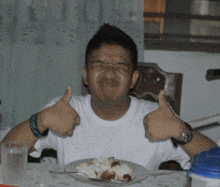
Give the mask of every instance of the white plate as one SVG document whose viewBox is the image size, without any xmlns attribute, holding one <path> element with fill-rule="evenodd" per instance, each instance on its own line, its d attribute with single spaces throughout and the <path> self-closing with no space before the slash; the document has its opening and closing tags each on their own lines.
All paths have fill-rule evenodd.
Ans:
<svg viewBox="0 0 220 187">
<path fill-rule="evenodd" d="M 106 181 L 92 181 L 90 180 L 86 177 L 82 175 L 78 174 L 70 174 L 70 176 L 71 176 L 76 180 L 89 184 L 101 186 L 122 186 L 129 185 L 140 182 L 146 178 L 149 173 L 149 171 L 145 168 L 137 164 L 127 161 L 117 159 L 115 160 L 119 161 L 122 165 L 123 163 L 128 165 L 132 171 L 131 178 L 133 179 L 130 181 L 123 181 L 119 183 L 118 182 Z M 92 160 L 94 160 L 94 158 L 89 158 L 91 159 L 84 159 L 75 161 L 70 163 L 66 165 L 64 170 L 68 172 L 75 171 L 77 171 L 76 167 L 83 163 L 87 163 Z"/>
</svg>

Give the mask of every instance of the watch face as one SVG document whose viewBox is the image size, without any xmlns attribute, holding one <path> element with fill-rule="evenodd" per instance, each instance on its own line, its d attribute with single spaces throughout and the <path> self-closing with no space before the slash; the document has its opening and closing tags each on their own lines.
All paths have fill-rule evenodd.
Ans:
<svg viewBox="0 0 220 187">
<path fill-rule="evenodd" d="M 186 126 L 187 130 L 186 128 L 182 133 L 182 135 L 181 139 L 179 139 L 171 138 L 171 140 L 173 141 L 175 148 L 178 144 L 180 145 L 184 145 L 192 141 L 193 137 L 193 130 L 192 128 L 188 123 L 184 122 Z"/>
<path fill-rule="evenodd" d="M 187 129 L 185 129 L 182 134 L 182 138 L 181 141 L 185 142 L 183 143 L 188 143 L 192 140 L 193 136 L 193 133 Z"/>
</svg>

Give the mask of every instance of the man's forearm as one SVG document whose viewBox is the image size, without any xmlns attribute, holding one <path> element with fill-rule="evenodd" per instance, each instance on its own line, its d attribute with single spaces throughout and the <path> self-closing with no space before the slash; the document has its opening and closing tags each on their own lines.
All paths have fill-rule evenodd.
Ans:
<svg viewBox="0 0 220 187">
<path fill-rule="evenodd" d="M 193 132 L 193 138 L 191 142 L 182 146 L 186 152 L 190 157 L 191 158 L 196 154 L 203 151 L 208 151 L 210 148 L 215 147 L 218 145 L 213 141 L 207 137 L 198 132 Z"/>
<path fill-rule="evenodd" d="M 29 149 L 29 151 L 31 150 L 37 140 L 37 137 L 34 136 L 30 128 L 30 122 L 31 121 L 27 120 L 15 127 L 6 135 L 2 141 L 3 142 L 12 141 L 16 141 L 22 143 L 26 143 L 28 145 Z"/>
</svg>

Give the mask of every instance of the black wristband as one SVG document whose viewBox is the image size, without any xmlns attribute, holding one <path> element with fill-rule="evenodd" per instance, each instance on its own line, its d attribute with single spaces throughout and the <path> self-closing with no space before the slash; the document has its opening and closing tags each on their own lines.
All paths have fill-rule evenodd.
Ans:
<svg viewBox="0 0 220 187">
<path fill-rule="evenodd" d="M 184 143 L 183 142 L 178 140 L 174 138 L 171 138 L 172 141 L 174 146 L 177 147 L 179 145 L 184 145 Z M 189 131 L 193 131 L 192 127 L 187 123 L 185 122 L 183 123 L 187 126 L 186 127 Z"/>
<path fill-rule="evenodd" d="M 30 119 L 30 126 L 31 130 L 35 137 L 36 136 L 38 138 L 47 136 L 48 134 L 49 129 L 47 129 L 42 133 L 40 133 L 40 132 L 37 125 L 37 113 L 33 115 L 32 115 Z"/>
</svg>

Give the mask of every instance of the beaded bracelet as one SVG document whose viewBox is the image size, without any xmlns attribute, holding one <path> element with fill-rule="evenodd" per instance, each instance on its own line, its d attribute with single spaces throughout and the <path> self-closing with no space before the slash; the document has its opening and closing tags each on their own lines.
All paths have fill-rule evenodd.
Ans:
<svg viewBox="0 0 220 187">
<path fill-rule="evenodd" d="M 30 119 L 30 126 L 31 130 L 35 137 L 36 136 L 38 138 L 47 136 L 49 129 L 47 129 L 42 133 L 40 133 L 40 132 L 37 125 L 37 113 L 35 114 L 33 114 Z"/>
</svg>

